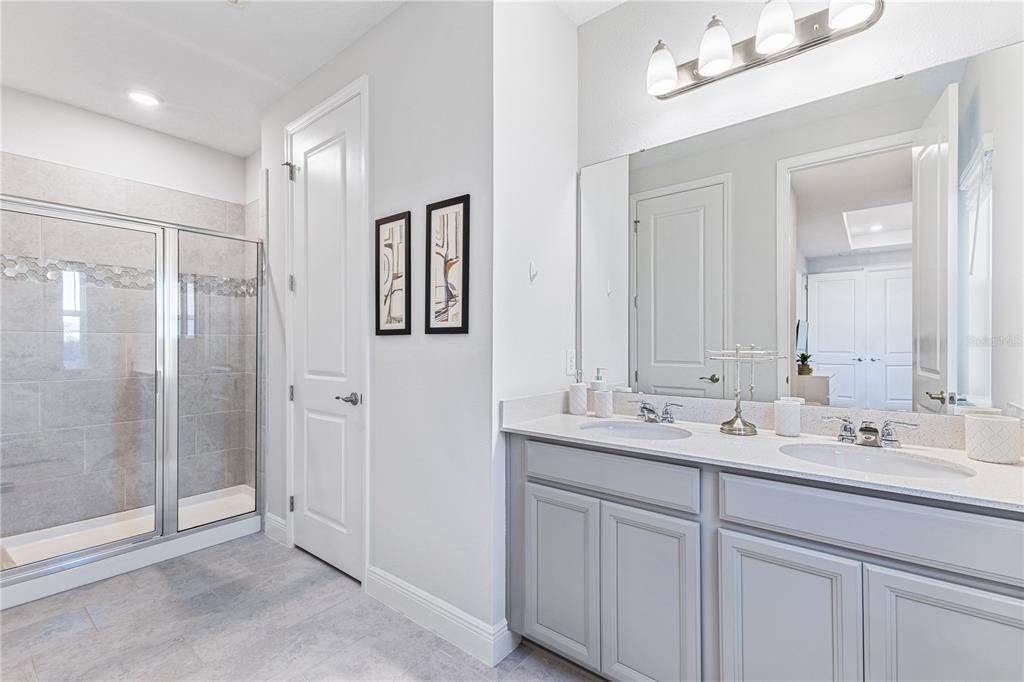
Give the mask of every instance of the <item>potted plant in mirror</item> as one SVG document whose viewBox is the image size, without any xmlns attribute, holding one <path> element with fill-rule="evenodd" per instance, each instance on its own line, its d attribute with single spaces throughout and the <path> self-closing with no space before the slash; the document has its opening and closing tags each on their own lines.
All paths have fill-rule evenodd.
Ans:
<svg viewBox="0 0 1024 682">
<path fill-rule="evenodd" d="M 798 356 L 798 375 L 803 376 L 813 375 L 813 368 L 808 364 L 812 356 L 807 353 L 800 353 Z"/>
</svg>

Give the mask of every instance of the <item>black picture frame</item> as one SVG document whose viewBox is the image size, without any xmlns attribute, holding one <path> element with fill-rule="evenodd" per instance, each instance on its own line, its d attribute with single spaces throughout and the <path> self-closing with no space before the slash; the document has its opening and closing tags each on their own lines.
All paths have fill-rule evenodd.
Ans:
<svg viewBox="0 0 1024 682">
<path fill-rule="evenodd" d="M 424 295 L 425 307 L 424 330 L 426 334 L 466 334 L 469 330 L 470 216 L 470 194 L 460 196 L 430 204 L 426 208 L 425 291 Z M 435 236 L 434 221 L 435 213 L 460 205 L 461 222 L 457 217 L 454 225 L 437 226 L 444 231 L 439 244 Z M 456 268 L 460 271 L 457 284 L 447 277 Z M 439 289 L 444 289 L 444 302 L 434 298 Z M 457 317 L 458 324 L 453 323 L 452 317 Z M 440 258 L 442 262 L 438 264 L 434 258 Z M 438 275 L 442 281 L 437 281 Z"/>
<path fill-rule="evenodd" d="M 374 227 L 375 247 L 374 251 L 375 265 L 374 307 L 375 311 L 375 332 L 377 336 L 406 335 L 411 334 L 412 293 L 411 288 L 411 210 L 376 220 Z M 403 267 L 401 274 L 404 297 L 404 308 L 402 324 L 397 326 L 386 318 L 382 327 L 382 294 L 385 277 L 388 277 L 387 285 L 392 286 L 391 290 L 384 292 L 388 296 L 393 296 L 395 292 L 395 268 L 398 264 Z M 394 253 L 395 247 L 391 246 L 393 266 L 390 273 L 382 273 L 382 228 L 401 221 L 403 228 L 403 236 L 404 256 Z"/>
</svg>

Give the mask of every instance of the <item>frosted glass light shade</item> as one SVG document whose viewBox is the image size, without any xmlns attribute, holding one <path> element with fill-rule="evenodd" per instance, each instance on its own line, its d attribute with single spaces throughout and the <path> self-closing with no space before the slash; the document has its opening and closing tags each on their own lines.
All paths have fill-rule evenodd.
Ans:
<svg viewBox="0 0 1024 682">
<path fill-rule="evenodd" d="M 731 38 L 723 23 L 717 16 L 713 16 L 700 42 L 698 57 L 698 74 L 707 77 L 718 75 L 732 67 L 733 63 L 733 51 Z"/>
<path fill-rule="evenodd" d="M 647 91 L 652 97 L 668 93 L 677 87 L 677 70 L 675 59 L 667 45 L 659 40 L 652 53 L 648 63 L 646 81 Z"/>
<path fill-rule="evenodd" d="M 875 0 L 831 0 L 829 6 L 829 27 L 833 29 L 845 29 L 865 21 L 875 10 Z"/>
<path fill-rule="evenodd" d="M 755 42 L 755 49 L 760 54 L 771 54 L 779 51 L 791 45 L 795 37 L 795 21 L 793 12 L 788 0 L 767 0 L 761 11 L 757 26 Z"/>
</svg>

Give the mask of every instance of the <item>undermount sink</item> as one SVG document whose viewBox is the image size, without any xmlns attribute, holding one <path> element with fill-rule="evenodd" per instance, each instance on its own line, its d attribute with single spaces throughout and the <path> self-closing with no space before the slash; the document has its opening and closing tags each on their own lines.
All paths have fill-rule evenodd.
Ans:
<svg viewBox="0 0 1024 682">
<path fill-rule="evenodd" d="M 632 421 L 617 420 L 609 421 L 602 420 L 583 424 L 579 428 L 584 431 L 590 431 L 620 438 L 642 440 L 672 440 L 686 438 L 693 434 L 688 430 L 678 427 L 661 424 Z"/>
<path fill-rule="evenodd" d="M 791 457 L 836 468 L 862 472 L 899 476 L 926 478 L 965 478 L 974 476 L 975 472 L 967 467 L 924 456 L 902 452 L 897 450 L 845 444 L 816 444 L 806 443 L 780 446 L 779 451 Z"/>
</svg>

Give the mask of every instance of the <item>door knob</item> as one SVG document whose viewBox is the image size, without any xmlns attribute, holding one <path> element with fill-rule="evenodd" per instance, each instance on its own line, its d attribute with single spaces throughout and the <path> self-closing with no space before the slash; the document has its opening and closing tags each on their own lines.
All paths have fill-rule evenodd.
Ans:
<svg viewBox="0 0 1024 682">
<path fill-rule="evenodd" d="M 357 392 L 353 392 L 346 396 L 335 396 L 335 400 L 341 400 L 354 406 L 359 404 L 361 400 L 361 396 Z"/>
<path fill-rule="evenodd" d="M 708 377 L 699 377 L 699 380 L 706 383 L 717 384 L 720 380 L 720 378 L 715 372 Z"/>
<path fill-rule="evenodd" d="M 946 394 L 944 390 L 940 390 L 938 393 L 934 393 L 927 391 L 924 393 L 931 399 L 937 401 L 944 405 L 946 404 Z"/>
<path fill-rule="evenodd" d="M 853 360 L 859 362 L 863 362 L 865 358 L 859 357 L 855 358 L 853 358 Z"/>
</svg>

